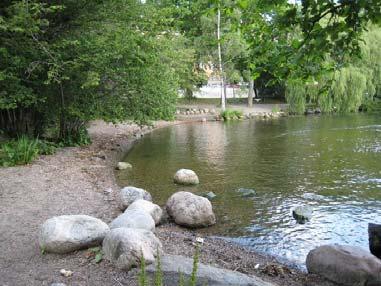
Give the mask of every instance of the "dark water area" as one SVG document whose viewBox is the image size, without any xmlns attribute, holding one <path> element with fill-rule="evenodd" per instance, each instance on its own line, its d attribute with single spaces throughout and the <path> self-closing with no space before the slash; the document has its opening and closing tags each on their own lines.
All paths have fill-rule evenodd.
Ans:
<svg viewBox="0 0 381 286">
<path fill-rule="evenodd" d="M 360 246 L 368 249 L 367 223 L 381 223 L 381 115 L 354 114 L 346 116 L 320 116 L 283 118 L 270 121 L 257 121 L 196 123 L 173 126 L 155 131 L 140 140 L 126 156 L 125 160 L 133 165 L 132 169 L 118 174 L 119 185 L 133 185 L 150 191 L 156 203 L 163 205 L 171 194 L 177 191 L 184 190 L 196 193 L 214 192 L 217 196 L 212 202 L 217 218 L 217 224 L 200 232 L 226 238 L 242 245 L 280 257 L 303 268 L 307 253 L 312 249 L 323 244 L 336 243 Z M 173 183 L 173 175 L 179 168 L 188 168 L 193 170 L 199 175 L 200 185 L 193 187 L 181 187 Z M 292 215 L 292 210 L 296 205 L 311 205 L 314 210 L 312 219 L 305 224 L 297 224 Z M 255 189 L 255 196 L 242 198 L 236 190 L 240 188 Z"/>
</svg>

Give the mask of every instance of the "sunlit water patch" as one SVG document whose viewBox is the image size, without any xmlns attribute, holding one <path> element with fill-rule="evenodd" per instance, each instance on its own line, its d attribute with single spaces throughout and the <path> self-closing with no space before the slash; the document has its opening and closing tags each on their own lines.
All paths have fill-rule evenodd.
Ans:
<svg viewBox="0 0 381 286">
<path fill-rule="evenodd" d="M 213 202 L 218 222 L 215 226 L 199 231 L 202 233 L 222 237 L 267 253 L 279 256 L 302 267 L 308 251 L 317 246 L 329 243 L 351 244 L 368 248 L 367 226 L 368 222 L 381 223 L 381 117 L 376 115 L 353 115 L 349 116 L 296 117 L 270 121 L 247 121 L 239 122 L 178 125 L 155 131 L 138 142 L 125 159 L 133 165 L 132 170 L 118 173 L 120 185 L 133 185 L 145 188 L 151 192 L 156 202 L 163 204 L 172 193 L 182 189 L 196 193 L 213 192 L 218 196 Z M 200 178 L 200 185 L 195 187 L 181 187 L 174 184 L 172 180 L 175 171 L 181 168 L 190 168 L 197 172 Z M 293 207 L 304 204 L 310 205 L 315 209 L 311 221 L 302 225 L 296 223 L 291 214 Z M 236 191 L 240 188 L 255 189 L 255 196 L 243 199 Z"/>
</svg>

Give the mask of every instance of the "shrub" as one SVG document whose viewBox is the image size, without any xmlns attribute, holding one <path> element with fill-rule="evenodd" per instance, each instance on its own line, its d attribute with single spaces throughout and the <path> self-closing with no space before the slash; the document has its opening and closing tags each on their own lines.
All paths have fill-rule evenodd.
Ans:
<svg viewBox="0 0 381 286">
<path fill-rule="evenodd" d="M 38 146 L 38 139 L 31 139 L 25 136 L 21 136 L 16 140 L 10 141 L 3 144 L 0 148 L 0 164 L 3 166 L 11 166 L 18 165 L 27 164 L 34 160 L 38 155 L 39 151 Z"/>
<path fill-rule="evenodd" d="M 21 165 L 27 164 L 31 162 L 39 155 L 49 155 L 54 153 L 57 147 L 54 143 L 37 139 L 35 138 L 30 138 L 26 136 L 22 136 L 17 139 L 6 142 L 0 145 L 0 166 L 6 167 L 10 166 Z"/>
<path fill-rule="evenodd" d="M 232 110 L 226 109 L 226 110 L 221 112 L 220 116 L 226 121 L 231 120 L 236 120 L 240 119 L 243 115 L 244 114 L 240 111 L 236 110 Z"/>
</svg>

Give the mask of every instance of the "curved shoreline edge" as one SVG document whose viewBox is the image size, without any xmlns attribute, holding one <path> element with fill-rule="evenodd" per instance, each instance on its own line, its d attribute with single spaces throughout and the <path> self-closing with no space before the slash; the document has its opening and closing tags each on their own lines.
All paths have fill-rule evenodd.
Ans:
<svg viewBox="0 0 381 286">
<path fill-rule="evenodd" d="M 132 271 L 127 273 L 114 269 L 106 260 L 96 265 L 84 250 L 65 255 L 41 254 L 37 239 L 40 226 L 45 220 L 53 216 L 68 214 L 87 214 L 109 222 L 121 212 L 116 205 L 115 196 L 120 189 L 114 173 L 116 162 L 132 148 L 140 134 L 145 134 L 171 125 L 193 123 L 192 121 L 157 122 L 154 128 L 141 128 L 131 123 L 115 125 L 97 121 L 91 124 L 88 128 L 94 142 L 90 146 L 58 149 L 55 155 L 42 156 L 30 165 L 5 168 L 0 168 L 0 242 L 0 250 L 4 258 L 0 260 L 0 285 L 48 285 L 59 282 L 71 285 L 116 285 L 118 280 L 123 285 L 136 285 L 136 272 Z M 207 237 L 201 251 L 200 262 L 256 276 L 275 284 L 287 286 L 302 286 L 307 282 L 311 285 L 331 286 L 332 284 L 314 275 L 309 275 L 280 264 L 274 259 L 220 239 Z M 193 242 L 197 235 L 197 230 L 187 230 L 170 223 L 156 228 L 157 235 L 163 243 L 164 251 L 170 254 L 192 257 L 194 250 Z M 63 268 L 73 271 L 73 275 L 69 280 L 58 273 Z"/>
</svg>

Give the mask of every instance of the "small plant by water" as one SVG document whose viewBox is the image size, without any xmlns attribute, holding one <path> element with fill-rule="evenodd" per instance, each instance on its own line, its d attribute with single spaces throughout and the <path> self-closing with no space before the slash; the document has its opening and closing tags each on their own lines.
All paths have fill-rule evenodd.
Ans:
<svg viewBox="0 0 381 286">
<path fill-rule="evenodd" d="M 222 111 L 220 115 L 225 121 L 232 120 L 237 120 L 241 118 L 242 118 L 243 114 L 241 111 L 235 110 L 225 109 L 227 110 Z"/>
<path fill-rule="evenodd" d="M 145 260 L 142 254 L 141 258 L 140 270 L 138 278 L 138 286 L 164 286 L 164 278 L 162 270 L 161 261 L 160 255 L 157 249 L 157 254 L 155 270 L 155 274 L 153 284 L 151 282 L 146 272 L 146 265 Z M 196 244 L 195 248 L 195 252 L 193 258 L 193 267 L 191 275 L 187 282 L 183 273 L 179 272 L 179 282 L 178 286 L 197 286 L 197 275 L 199 259 L 199 244 Z"/>
</svg>

